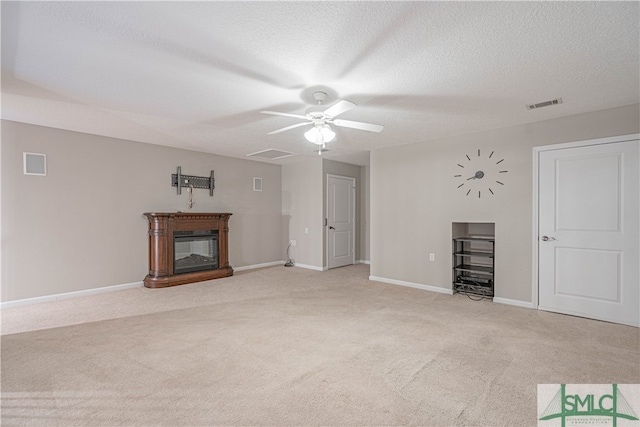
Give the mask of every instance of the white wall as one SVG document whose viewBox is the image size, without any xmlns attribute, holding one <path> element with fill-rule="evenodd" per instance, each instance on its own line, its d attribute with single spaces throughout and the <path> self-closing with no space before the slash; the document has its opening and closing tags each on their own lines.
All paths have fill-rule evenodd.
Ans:
<svg viewBox="0 0 640 427">
<path fill-rule="evenodd" d="M 526 302 L 532 301 L 532 147 L 565 142 L 634 133 L 640 130 L 640 113 L 639 104 L 629 106 L 439 140 L 379 150 L 371 152 L 371 275 L 382 278 L 451 289 L 451 222 L 494 222 L 496 230 L 496 260 L 495 291 L 496 297 Z M 502 165 L 509 171 L 504 178 L 505 186 L 496 190 L 496 195 L 479 198 L 465 196 L 465 192 L 455 187 L 460 183 L 453 177 L 460 169 L 455 165 L 466 159 L 465 154 L 475 153 L 479 149 L 492 151 L 505 160 Z M 428 262 L 428 253 L 436 253 L 436 262 Z"/>
<path fill-rule="evenodd" d="M 284 258 L 282 237 L 281 166 L 171 148 L 2 120 L 2 301 L 10 301 L 142 281 L 148 272 L 148 223 L 142 213 L 152 211 L 187 211 L 188 191 L 179 196 L 169 182 L 178 165 L 186 175 L 209 176 L 211 170 L 215 170 L 216 186 L 213 198 L 206 189 L 196 189 L 194 212 L 230 212 L 229 253 L 230 265 L 240 267 L 278 261 Z M 22 175 L 22 155 L 23 151 L 47 154 L 47 173 L 46 177 Z M 253 192 L 253 180 L 255 176 L 263 178 L 263 192 Z"/>
</svg>

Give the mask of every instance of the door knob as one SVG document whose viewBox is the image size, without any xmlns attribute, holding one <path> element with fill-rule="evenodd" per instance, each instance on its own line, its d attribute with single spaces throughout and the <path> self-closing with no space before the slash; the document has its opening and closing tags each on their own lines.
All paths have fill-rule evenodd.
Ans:
<svg viewBox="0 0 640 427">
<path fill-rule="evenodd" d="M 552 237 L 549 237 L 545 235 L 546 236 L 542 236 L 541 239 L 543 241 L 555 241 L 556 239 Z"/>
<path fill-rule="evenodd" d="M 334 230 L 336 229 L 332 226 L 330 226 L 329 229 Z"/>
</svg>

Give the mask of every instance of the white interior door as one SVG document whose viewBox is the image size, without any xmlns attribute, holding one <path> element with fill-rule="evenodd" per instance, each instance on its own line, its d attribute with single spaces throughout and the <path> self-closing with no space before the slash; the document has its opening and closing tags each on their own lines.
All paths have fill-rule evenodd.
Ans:
<svg viewBox="0 0 640 427">
<path fill-rule="evenodd" d="M 355 260 L 355 179 L 353 178 L 328 175 L 327 182 L 327 225 L 328 269 L 354 264 Z"/>
<path fill-rule="evenodd" d="M 543 151 L 539 153 L 539 208 L 538 273 L 539 309 L 631 325 L 640 325 L 640 276 L 639 151 L 640 141 L 634 140 Z"/>
</svg>

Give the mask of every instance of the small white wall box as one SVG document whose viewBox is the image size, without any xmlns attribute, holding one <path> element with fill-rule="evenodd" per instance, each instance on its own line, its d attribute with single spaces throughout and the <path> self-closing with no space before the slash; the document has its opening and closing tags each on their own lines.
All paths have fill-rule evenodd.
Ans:
<svg viewBox="0 0 640 427">
<path fill-rule="evenodd" d="M 46 155 L 44 154 L 24 152 L 23 155 L 23 169 L 25 175 L 34 175 L 45 176 L 47 175 L 46 168 Z"/>
<path fill-rule="evenodd" d="M 262 178 L 258 177 L 254 177 L 253 180 L 253 191 L 262 191 Z"/>
</svg>

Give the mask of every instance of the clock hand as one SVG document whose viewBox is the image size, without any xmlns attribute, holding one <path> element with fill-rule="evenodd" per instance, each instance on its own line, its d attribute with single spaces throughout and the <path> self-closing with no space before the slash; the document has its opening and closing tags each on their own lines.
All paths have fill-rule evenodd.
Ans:
<svg viewBox="0 0 640 427">
<path fill-rule="evenodd" d="M 466 179 L 468 180 L 476 179 L 476 178 L 475 174 L 474 176 L 473 176 L 469 178 Z"/>
</svg>

